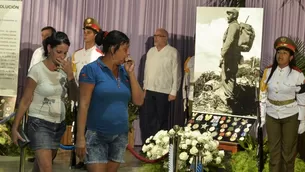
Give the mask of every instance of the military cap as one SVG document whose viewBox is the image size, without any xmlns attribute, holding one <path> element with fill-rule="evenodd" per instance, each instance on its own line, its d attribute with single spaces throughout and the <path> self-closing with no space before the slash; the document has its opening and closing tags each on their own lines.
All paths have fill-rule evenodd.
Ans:
<svg viewBox="0 0 305 172">
<path fill-rule="evenodd" d="M 287 37 L 283 36 L 282 36 L 278 38 L 277 38 L 274 43 L 274 47 L 276 50 L 280 48 L 285 48 L 289 49 L 294 52 L 296 52 L 297 48 L 295 43 L 294 42 L 294 41 Z"/>
<path fill-rule="evenodd" d="M 99 25 L 97 21 L 95 19 L 88 17 L 90 18 L 86 18 L 84 21 L 84 25 L 83 29 L 87 28 L 90 29 L 95 30 L 93 31 L 99 32 L 101 30 Z"/>
<path fill-rule="evenodd" d="M 230 13 L 235 15 L 236 16 L 240 15 L 239 14 L 239 12 L 235 9 L 231 9 L 225 12 L 228 14 L 230 14 Z"/>
</svg>

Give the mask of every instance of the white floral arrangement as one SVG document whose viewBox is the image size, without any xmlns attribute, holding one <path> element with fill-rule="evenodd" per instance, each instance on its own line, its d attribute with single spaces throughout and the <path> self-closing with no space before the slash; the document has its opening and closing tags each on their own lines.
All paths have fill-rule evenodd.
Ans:
<svg viewBox="0 0 305 172">
<path fill-rule="evenodd" d="M 170 137 L 167 131 L 165 130 L 161 130 L 154 136 L 150 136 L 145 142 L 145 143 L 142 148 L 143 153 L 146 153 L 147 158 L 151 160 L 159 159 L 160 158 L 168 153 L 169 147 L 169 143 Z"/>
<path fill-rule="evenodd" d="M 156 135 L 148 138 L 142 148 L 143 153 L 145 153 L 148 159 L 153 160 L 158 159 L 166 155 L 169 151 L 170 138 L 176 137 L 179 141 L 178 148 L 178 159 L 177 163 L 178 165 L 179 171 L 185 171 L 190 168 L 191 164 L 193 164 L 194 159 L 197 155 L 201 155 L 202 159 L 202 164 L 204 169 L 208 169 L 211 167 L 218 167 L 223 165 L 221 165 L 224 155 L 224 151 L 218 150 L 219 142 L 214 140 L 210 132 L 201 132 L 195 123 L 194 125 L 189 125 L 178 130 L 172 129 L 168 131 L 164 130 L 160 130 Z M 168 157 L 163 162 L 162 160 L 164 170 L 168 168 Z"/>
</svg>

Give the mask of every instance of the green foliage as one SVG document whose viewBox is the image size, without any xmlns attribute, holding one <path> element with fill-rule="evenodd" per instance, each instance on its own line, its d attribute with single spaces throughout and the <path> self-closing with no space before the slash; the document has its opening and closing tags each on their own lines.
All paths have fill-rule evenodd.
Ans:
<svg viewBox="0 0 305 172">
<path fill-rule="evenodd" d="M 297 157 L 295 164 L 295 172 L 304 172 L 305 170 L 305 162 L 302 160 L 298 158 Z"/>
<path fill-rule="evenodd" d="M 20 154 L 20 148 L 12 142 L 11 137 L 11 131 L 12 125 L 14 118 L 13 118 L 4 124 L 0 125 L 0 155 L 3 156 L 19 156 Z M 28 147 L 26 147 L 25 152 L 27 156 L 33 156 L 34 154 L 34 152 Z"/>
<path fill-rule="evenodd" d="M 245 151 L 240 151 L 232 155 L 231 162 L 232 172 L 256 172 L 258 171 L 257 164 L 257 143 L 252 137 L 248 135 L 245 139 L 244 141 L 239 141 L 240 145 L 244 150 Z M 267 144 L 267 140 L 264 140 L 263 148 L 264 160 L 264 168 L 263 172 L 269 172 L 269 157 L 268 152 L 269 152 Z M 296 158 L 295 165 L 295 172 L 304 172 L 305 170 L 305 163 L 302 159 Z"/>
<path fill-rule="evenodd" d="M 167 170 L 163 168 L 162 164 L 164 163 L 153 163 L 149 164 L 151 163 L 145 163 L 147 164 L 143 164 L 139 170 L 139 172 L 167 172 Z"/>
<path fill-rule="evenodd" d="M 133 121 L 137 119 L 139 114 L 139 107 L 135 105 L 131 102 L 128 103 L 128 107 L 129 123 L 129 131 L 132 131 L 133 127 Z"/>
<path fill-rule="evenodd" d="M 211 80 L 214 80 L 219 82 L 220 80 L 220 76 L 216 75 L 215 72 L 211 71 L 212 72 L 208 72 L 204 73 L 196 80 L 194 90 L 194 97 L 198 97 L 201 94 L 205 87 L 205 83 Z"/>
<path fill-rule="evenodd" d="M 241 66 L 240 64 L 238 71 L 236 75 L 237 78 L 244 76 L 247 78 L 249 78 L 253 77 L 254 69 L 254 68 L 258 68 L 259 69 L 260 64 L 260 60 L 257 58 L 253 57 L 249 60 L 245 60 L 242 64 Z"/>
<path fill-rule="evenodd" d="M 228 7 L 245 7 L 245 0 L 219 0 L 215 1 L 210 1 L 208 2 L 208 6 L 213 6 Z"/>
<path fill-rule="evenodd" d="M 255 172 L 259 171 L 257 169 L 256 155 L 256 152 L 252 151 L 241 151 L 232 155 L 232 171 L 241 172 Z"/>
<path fill-rule="evenodd" d="M 298 50 L 295 54 L 296 64 L 298 68 L 300 68 L 303 72 L 305 75 L 305 45 L 304 40 L 303 42 L 300 38 L 296 37 L 293 37 L 289 36 L 295 43 L 297 47 L 297 51 Z"/>
<path fill-rule="evenodd" d="M 71 106 L 71 100 L 68 99 L 68 97 L 65 97 L 64 101 L 66 110 L 66 116 L 65 120 L 67 125 L 72 125 L 72 123 L 74 120 L 73 111 L 72 113 Z"/>
</svg>

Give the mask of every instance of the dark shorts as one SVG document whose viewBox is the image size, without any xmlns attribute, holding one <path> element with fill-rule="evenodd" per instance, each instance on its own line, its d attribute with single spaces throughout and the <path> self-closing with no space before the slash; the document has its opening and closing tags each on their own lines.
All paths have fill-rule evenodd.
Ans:
<svg viewBox="0 0 305 172">
<path fill-rule="evenodd" d="M 64 121 L 60 123 L 54 123 L 38 118 L 29 116 L 28 118 L 27 127 L 27 134 L 30 140 L 30 147 L 32 150 L 45 149 L 58 149 L 60 144 L 60 141 L 66 129 L 66 125 Z"/>
<path fill-rule="evenodd" d="M 96 131 L 88 130 L 87 130 L 85 135 L 86 139 L 86 144 L 87 152 L 85 160 L 86 165 L 87 164 L 100 163 L 107 163 L 109 160 L 112 161 L 120 163 L 124 163 L 124 156 L 128 142 L 128 134 L 127 132 L 122 134 L 112 135 L 106 135 Z"/>
</svg>

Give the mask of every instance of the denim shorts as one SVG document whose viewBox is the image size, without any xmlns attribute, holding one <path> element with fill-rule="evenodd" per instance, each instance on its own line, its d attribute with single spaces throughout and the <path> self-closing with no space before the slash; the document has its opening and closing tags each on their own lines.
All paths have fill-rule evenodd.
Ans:
<svg viewBox="0 0 305 172">
<path fill-rule="evenodd" d="M 86 144 L 87 154 L 85 159 L 85 163 L 87 164 L 100 163 L 106 163 L 110 160 L 111 161 L 120 163 L 124 163 L 124 156 L 128 142 L 128 133 L 119 134 L 115 135 L 103 134 L 99 132 L 90 130 L 87 130 L 85 135 L 86 139 Z"/>
<path fill-rule="evenodd" d="M 58 149 L 60 144 L 60 141 L 66 129 L 66 125 L 64 121 L 60 123 L 54 123 L 38 118 L 29 116 L 28 118 L 27 127 L 27 134 L 30 140 L 30 147 L 32 150 L 45 149 Z"/>
</svg>

